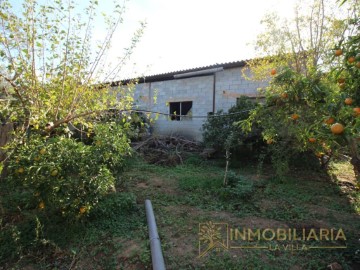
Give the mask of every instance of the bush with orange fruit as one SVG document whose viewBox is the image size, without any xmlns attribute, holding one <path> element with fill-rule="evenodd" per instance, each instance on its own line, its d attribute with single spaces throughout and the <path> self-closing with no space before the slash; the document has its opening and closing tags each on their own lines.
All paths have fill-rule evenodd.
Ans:
<svg viewBox="0 0 360 270">
<path fill-rule="evenodd" d="M 129 141 L 119 126 L 103 124 L 95 126 L 96 135 L 94 140 L 103 142 L 100 144 L 86 145 L 71 138 L 55 137 L 48 139 L 35 134 L 15 151 L 7 169 L 9 175 L 6 179 L 8 186 L 12 188 L 12 194 L 23 194 L 21 200 L 25 205 L 18 202 L 24 211 L 27 207 L 44 211 L 49 214 L 60 213 L 67 218 L 75 218 L 87 215 L 103 196 L 113 189 L 115 181 L 115 174 L 119 173 L 123 167 L 124 157 L 130 153 Z"/>
<path fill-rule="evenodd" d="M 333 51 L 333 62 L 331 71 L 326 73 L 315 69 L 305 74 L 296 72 L 290 67 L 283 66 L 275 68 L 281 72 L 270 72 L 273 76 L 270 86 L 263 93 L 268 101 L 267 106 L 263 106 L 254 110 L 250 118 L 262 126 L 265 142 L 270 140 L 266 138 L 276 138 L 276 143 L 271 143 L 270 147 L 278 152 L 298 153 L 307 151 L 311 151 L 322 160 L 324 156 L 330 157 L 339 153 L 350 155 L 355 173 L 360 181 L 360 161 L 357 157 L 359 156 L 360 118 L 360 65 L 360 39 L 350 39 L 343 43 Z M 282 97 L 281 104 L 272 101 L 280 99 L 277 97 Z"/>
</svg>

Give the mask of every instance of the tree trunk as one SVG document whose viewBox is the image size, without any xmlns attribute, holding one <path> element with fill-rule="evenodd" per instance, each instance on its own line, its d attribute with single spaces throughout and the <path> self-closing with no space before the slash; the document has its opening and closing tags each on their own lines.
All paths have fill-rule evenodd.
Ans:
<svg viewBox="0 0 360 270">
<path fill-rule="evenodd" d="M 358 150 L 357 140 L 353 138 L 348 141 L 349 143 L 349 148 L 351 156 L 351 161 L 350 161 L 353 166 L 355 175 L 356 177 L 357 183 L 360 183 L 360 156 Z"/>
<path fill-rule="evenodd" d="M 0 147 L 2 147 L 6 145 L 11 139 L 11 133 L 13 130 L 13 125 L 12 123 L 8 123 L 4 125 L 0 125 Z M 2 149 L 0 149 L 0 162 L 4 160 L 6 157 L 6 151 Z"/>
<path fill-rule="evenodd" d="M 225 172 L 224 176 L 223 185 L 226 187 L 228 183 L 227 178 L 229 164 L 230 158 L 231 153 L 230 153 L 229 149 L 226 149 L 226 163 Z"/>
<path fill-rule="evenodd" d="M 354 172 L 358 183 L 360 183 L 360 159 L 357 157 L 352 157 L 351 160 L 351 164 L 352 164 L 354 168 Z"/>
</svg>

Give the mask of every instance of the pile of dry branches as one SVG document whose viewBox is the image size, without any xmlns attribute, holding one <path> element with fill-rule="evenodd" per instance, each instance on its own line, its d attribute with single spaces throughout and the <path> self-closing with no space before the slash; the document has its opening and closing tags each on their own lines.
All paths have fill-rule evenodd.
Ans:
<svg viewBox="0 0 360 270">
<path fill-rule="evenodd" d="M 183 164 L 184 161 L 189 154 L 190 153 L 200 153 L 202 149 L 201 145 L 197 142 L 180 137 L 174 136 L 152 136 L 142 141 L 133 144 L 133 149 L 139 153 L 144 157 L 146 161 L 152 164 L 156 164 L 170 166 L 174 166 L 178 164 Z"/>
</svg>

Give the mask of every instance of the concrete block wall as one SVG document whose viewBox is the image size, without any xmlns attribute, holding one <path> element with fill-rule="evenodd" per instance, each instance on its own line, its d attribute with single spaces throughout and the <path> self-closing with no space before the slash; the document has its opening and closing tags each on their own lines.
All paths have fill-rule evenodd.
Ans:
<svg viewBox="0 0 360 270">
<path fill-rule="evenodd" d="M 136 85 L 134 92 L 134 102 L 138 107 L 140 109 L 146 110 L 150 110 L 152 105 L 152 100 L 151 93 L 150 89 L 151 85 L 150 83 L 144 83 Z"/>
<path fill-rule="evenodd" d="M 215 111 L 222 109 L 222 110 L 226 111 L 235 104 L 238 97 L 243 96 L 258 97 L 259 95 L 258 89 L 268 86 L 266 82 L 262 82 L 252 81 L 245 78 L 242 73 L 242 68 L 232 68 L 234 69 L 229 69 L 216 73 L 216 83 L 215 106 Z M 247 76 L 251 75 L 247 71 Z"/>
<path fill-rule="evenodd" d="M 179 121 L 173 121 L 167 116 L 159 115 L 154 125 L 154 134 L 177 134 L 201 141 L 202 140 L 201 129 L 202 125 L 206 118 L 197 118 L 197 116 L 207 116 L 208 113 L 213 111 L 213 89 L 214 75 L 205 75 L 207 76 L 194 77 L 147 83 L 141 83 L 136 86 L 134 95 L 138 108 L 166 114 L 170 113 L 169 103 L 173 102 L 192 101 L 192 118 Z M 234 68 L 216 72 L 215 101 L 215 111 L 222 109 L 226 111 L 236 103 L 236 99 L 242 95 L 250 96 L 254 97 L 258 95 L 257 89 L 261 87 L 265 87 L 267 83 L 262 83 L 246 80 L 243 76 L 240 68 Z"/>
<path fill-rule="evenodd" d="M 177 134 L 197 140 L 201 140 L 201 127 L 206 118 L 198 118 L 195 116 L 205 116 L 212 111 L 213 87 L 213 76 L 211 75 L 207 76 L 179 79 L 147 83 L 142 83 L 137 85 L 134 94 L 135 99 L 138 100 L 137 106 L 141 109 L 146 109 L 165 114 L 169 114 L 170 110 L 169 105 L 170 102 L 175 102 L 192 101 L 192 105 L 191 114 L 196 117 L 189 118 L 179 121 L 173 121 L 166 115 L 158 115 L 154 125 L 154 134 Z M 139 97 L 147 94 L 150 98 L 147 100 Z"/>
</svg>

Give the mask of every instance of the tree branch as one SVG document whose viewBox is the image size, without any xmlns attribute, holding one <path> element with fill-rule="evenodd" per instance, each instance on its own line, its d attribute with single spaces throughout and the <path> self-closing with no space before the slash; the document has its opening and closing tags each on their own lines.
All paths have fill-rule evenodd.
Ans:
<svg viewBox="0 0 360 270">
<path fill-rule="evenodd" d="M 56 121 L 53 126 L 48 129 L 49 132 L 56 128 L 65 123 L 68 123 L 73 120 L 77 118 L 78 118 L 94 114 L 101 112 L 102 111 L 89 111 L 84 113 L 73 115 L 69 114 L 66 118 Z"/>
<path fill-rule="evenodd" d="M 69 37 L 71 26 L 71 4 L 69 0 L 68 7 L 68 21 L 66 39 L 65 44 L 65 51 L 63 67 L 63 71 L 62 82 L 61 93 L 59 99 L 58 99 L 56 108 L 55 113 L 55 119 L 57 119 L 60 107 L 64 94 L 65 86 L 65 82 L 67 74 L 67 65 L 69 49 Z"/>
<path fill-rule="evenodd" d="M 0 72 L 0 77 L 1 77 L 12 86 L 14 90 L 16 95 L 22 104 L 25 109 L 26 105 L 26 104 L 21 95 L 17 86 L 13 81 L 2 74 Z"/>
</svg>

